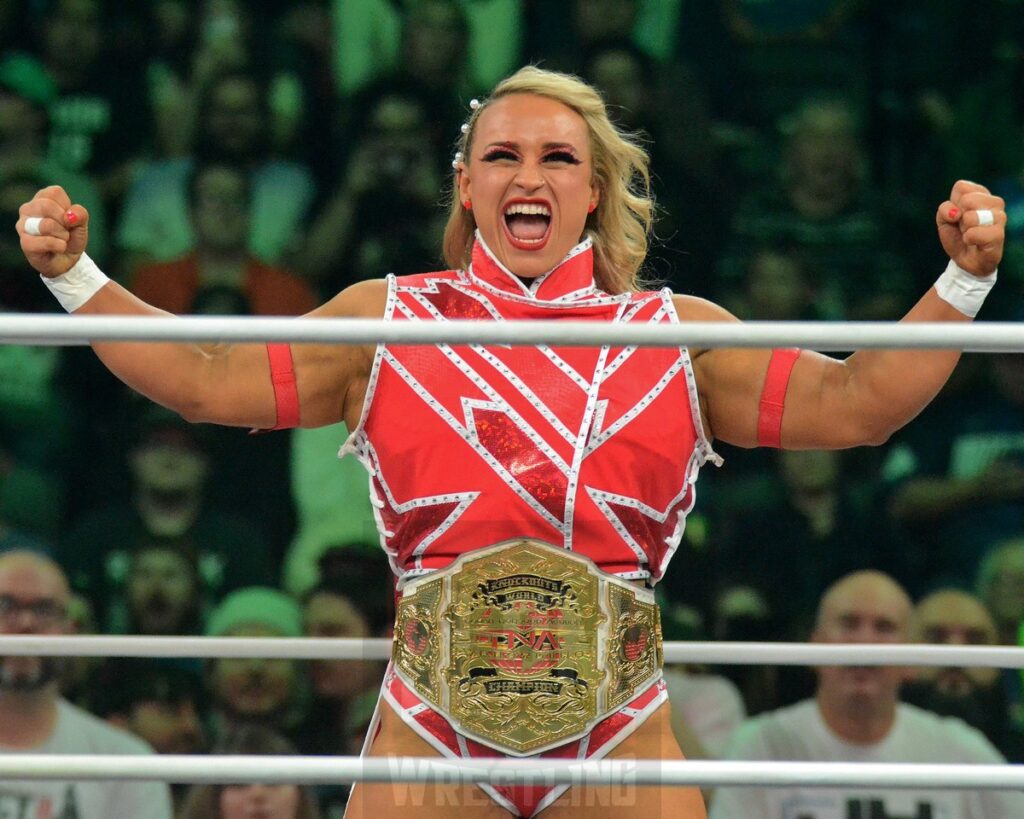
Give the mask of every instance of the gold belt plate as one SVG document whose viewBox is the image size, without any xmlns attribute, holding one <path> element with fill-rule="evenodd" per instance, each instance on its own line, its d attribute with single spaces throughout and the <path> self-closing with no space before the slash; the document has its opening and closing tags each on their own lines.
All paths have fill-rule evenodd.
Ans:
<svg viewBox="0 0 1024 819">
<path fill-rule="evenodd" d="M 447 717 L 459 732 L 510 754 L 527 756 L 583 736 L 592 726 L 661 675 L 660 624 L 653 593 L 601 572 L 591 560 L 543 542 L 525 539 L 502 543 L 466 554 L 444 570 L 406 583 L 396 613 L 394 668 L 421 697 Z"/>
</svg>

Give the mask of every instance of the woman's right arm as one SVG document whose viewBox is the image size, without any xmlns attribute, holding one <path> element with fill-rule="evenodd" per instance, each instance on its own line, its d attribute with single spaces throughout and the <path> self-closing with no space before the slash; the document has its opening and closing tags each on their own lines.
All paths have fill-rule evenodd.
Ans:
<svg viewBox="0 0 1024 819">
<path fill-rule="evenodd" d="M 188 419 L 234 426 L 269 428 L 276 424 L 276 404 L 265 344 L 201 344 L 158 342 L 95 342 L 92 346 L 106 366 L 130 387 Z M 293 352 L 302 426 L 318 426 L 358 415 L 362 387 L 373 359 L 372 348 L 335 345 L 295 345 Z M 81 206 L 73 205 L 63 190 L 56 186 L 44 189 L 21 208 L 17 227 L 26 258 L 41 275 L 52 280 L 66 273 L 76 264 L 87 246 L 88 214 Z M 386 296 L 385 282 L 368 281 L 348 289 L 308 316 L 313 317 L 381 317 Z M 113 281 L 108 281 L 74 312 L 79 315 L 127 315 L 171 319 L 172 315 L 147 304 Z M 25 222 L 32 217 L 42 218 L 37 235 L 26 233 Z"/>
</svg>

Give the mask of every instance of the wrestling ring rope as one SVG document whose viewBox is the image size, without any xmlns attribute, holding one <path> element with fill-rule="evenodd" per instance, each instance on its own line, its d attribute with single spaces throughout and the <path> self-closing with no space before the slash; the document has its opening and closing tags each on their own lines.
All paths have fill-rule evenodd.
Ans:
<svg viewBox="0 0 1024 819">
<path fill-rule="evenodd" d="M 217 637 L 0 635 L 0 656 L 142 657 L 318 659 L 335 660 L 387 660 L 390 656 L 391 639 Z M 1024 668 L 1024 648 L 999 646 L 956 646 L 912 644 L 826 644 L 733 642 L 664 642 L 665 664 L 888 666 L 894 665 L 952 667 Z"/>
<path fill-rule="evenodd" d="M 793 346 L 821 351 L 845 351 L 864 348 L 907 348 L 960 349 L 966 352 L 1021 352 L 1024 348 L 1024 330 L 1018 322 L 959 323 L 823 322 L 689 322 L 671 325 L 627 324 L 569 321 L 485 321 L 469 320 L 402 322 L 360 319 L 314 319 L 201 316 L 166 319 L 151 317 L 26 315 L 0 314 L 0 344 L 71 345 L 104 340 L 203 342 L 273 342 L 375 344 L 488 344 L 572 346 L 691 346 L 697 348 L 734 347 L 760 348 Z"/>
<path fill-rule="evenodd" d="M 55 780 L 152 780 L 183 784 L 408 782 L 456 784 L 607 785 L 924 788 L 929 789 L 1024 789 L 1024 765 L 991 765 L 632 760 L 482 759 L 259 756 L 161 756 L 0 754 L 0 779 Z M 106 340 L 134 341 L 552 345 L 585 346 L 801 347 L 825 352 L 869 348 L 955 349 L 987 353 L 1024 352 L 1024 328 L 1015 323 L 752 322 L 657 325 L 509 321 L 387 322 L 376 320 L 328 319 L 301 321 L 286 318 L 184 317 L 155 322 L 154 318 L 0 314 L 0 344 L 73 345 Z M 0 656 L 259 657 L 297 659 L 382 660 L 390 656 L 391 639 L 242 638 L 0 635 Z M 868 666 L 873 665 L 1024 668 L 1024 648 L 987 646 L 669 642 L 664 645 L 665 664 L 681 663 Z"/>
</svg>

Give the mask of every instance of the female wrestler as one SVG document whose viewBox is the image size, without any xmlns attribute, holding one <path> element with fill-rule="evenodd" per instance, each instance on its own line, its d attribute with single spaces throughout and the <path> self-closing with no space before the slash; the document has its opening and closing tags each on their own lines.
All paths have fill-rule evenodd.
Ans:
<svg viewBox="0 0 1024 819">
<path fill-rule="evenodd" d="M 260 428 L 345 422 L 353 433 L 347 445 L 368 467 L 382 535 L 401 590 L 394 653 L 366 753 L 403 755 L 681 758 L 670 731 L 649 588 L 660 578 L 682 532 L 699 467 L 714 455 L 713 437 L 744 447 L 839 448 L 880 443 L 923 408 L 943 384 L 960 356 L 956 351 L 858 351 L 843 362 L 807 351 L 449 347 L 295 345 L 204 345 L 104 342 L 93 345 L 104 363 L 130 386 L 191 420 Z M 456 162 L 445 252 L 451 271 L 358 283 L 309 315 L 406 320 L 539 318 L 659 323 L 736 320 L 721 308 L 694 297 L 635 292 L 651 219 L 645 153 L 612 126 L 597 92 L 574 78 L 526 67 L 501 83 L 470 118 Z M 381 785 L 357 786 L 348 811 L 352 816 L 449 816 L 453 807 L 472 807 L 471 816 L 567 816 L 580 806 L 591 816 L 704 817 L 696 789 L 593 787 L 476 788 Z M 25 255 L 69 310 L 82 314 L 163 315 L 102 275 L 85 255 L 88 214 L 54 186 L 23 206 L 18 226 Z M 960 180 L 937 212 L 939 238 L 952 263 L 903 321 L 969 321 L 990 285 L 1004 245 L 1004 203 L 980 185 Z"/>
</svg>

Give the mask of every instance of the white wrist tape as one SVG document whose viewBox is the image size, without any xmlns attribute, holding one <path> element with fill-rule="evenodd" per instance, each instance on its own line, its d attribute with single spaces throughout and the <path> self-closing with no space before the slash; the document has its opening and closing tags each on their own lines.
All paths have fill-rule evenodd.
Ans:
<svg viewBox="0 0 1024 819">
<path fill-rule="evenodd" d="M 973 318 L 977 315 L 988 293 L 996 282 L 997 271 L 983 277 L 976 276 L 961 268 L 951 259 L 945 270 L 939 277 L 934 286 L 940 298 L 948 303 L 965 315 Z"/>
<path fill-rule="evenodd" d="M 109 281 L 108 277 L 104 274 L 87 254 L 83 252 L 76 264 L 63 274 L 56 277 L 40 277 L 68 313 L 73 312 L 84 304 Z"/>
</svg>

